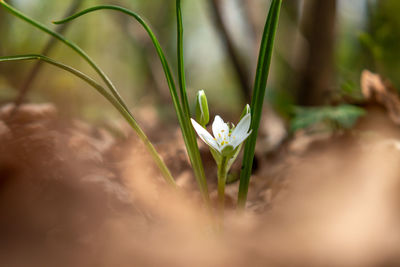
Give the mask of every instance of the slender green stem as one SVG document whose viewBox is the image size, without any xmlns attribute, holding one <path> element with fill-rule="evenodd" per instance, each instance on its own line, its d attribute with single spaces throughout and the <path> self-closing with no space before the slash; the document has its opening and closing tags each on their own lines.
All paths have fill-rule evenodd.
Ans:
<svg viewBox="0 0 400 267">
<path fill-rule="evenodd" d="M 278 24 L 280 9 L 283 0 L 273 0 L 269 12 L 265 26 L 260 49 L 253 94 L 251 105 L 252 116 L 252 120 L 251 124 L 252 134 L 246 142 L 245 147 L 241 173 L 240 178 L 240 183 L 238 197 L 238 206 L 240 209 L 244 209 L 247 197 L 249 183 L 253 162 L 258 131 L 261 118 L 266 87 L 273 49 L 275 36 Z"/>
<path fill-rule="evenodd" d="M 189 107 L 187 94 L 186 89 L 186 83 L 184 65 L 183 41 L 183 26 L 181 6 L 181 0 L 177 0 L 176 3 L 177 25 L 177 44 L 178 66 L 178 72 L 179 78 L 180 92 L 183 109 L 186 115 L 190 116 L 190 111 Z"/>
<path fill-rule="evenodd" d="M 40 73 L 42 61 L 38 61 L 33 67 L 29 73 L 27 77 L 22 84 L 22 86 L 20 87 L 18 95 L 15 101 L 15 105 L 13 113 L 17 110 L 19 106 L 24 100 L 27 94 L 32 87 L 33 83 Z M 83 1 L 79 0 L 74 0 L 66 12 L 66 16 L 73 14 L 78 10 Z M 56 43 L 56 39 L 51 37 L 46 44 L 41 53 L 43 55 L 47 55 L 52 49 Z M 55 30 L 57 33 L 62 34 L 68 29 L 68 25 L 62 25 L 56 28 Z"/>
<path fill-rule="evenodd" d="M 202 165 L 195 135 L 190 123 L 190 121 L 184 110 L 189 110 L 188 105 L 183 110 L 180 103 L 172 73 L 161 46 L 152 30 L 146 22 L 137 14 L 125 8 L 111 5 L 103 5 L 86 9 L 76 14 L 62 20 L 53 23 L 59 24 L 68 22 L 81 16 L 96 11 L 105 9 L 119 11 L 132 17 L 138 21 L 144 28 L 148 34 L 154 45 L 161 62 L 165 74 L 175 110 L 181 127 L 182 133 L 188 152 L 200 190 L 202 193 L 203 197 L 207 204 L 209 203 L 209 198 L 207 184 L 204 173 L 204 170 Z M 186 92 L 182 95 L 186 96 Z"/>
<path fill-rule="evenodd" d="M 122 98 L 111 81 L 106 75 L 86 53 L 82 49 L 72 42 L 63 37 L 62 35 L 49 29 L 49 28 L 42 24 L 30 18 L 21 12 L 4 2 L 4 0 L 0 0 L 0 4 L 5 7 L 7 11 L 19 18 L 27 22 L 33 26 L 50 35 L 59 40 L 71 48 L 78 53 L 81 57 L 85 59 L 89 64 L 100 76 L 106 84 L 115 98 L 112 98 L 113 102 L 111 100 L 107 95 L 104 95 L 105 92 L 99 91 L 105 97 L 116 107 L 115 101 L 119 104 L 118 107 L 124 109 L 124 114 L 122 114 L 125 118 L 129 117 L 128 122 L 133 128 L 149 150 L 155 161 L 160 168 L 164 176 L 169 183 L 175 183 L 168 169 L 162 161 L 160 157 L 144 133 L 135 120 L 133 116 L 124 102 Z M 99 89 L 98 86 L 94 88 Z M 122 111 L 118 109 L 120 112 Z"/>
<path fill-rule="evenodd" d="M 108 88 L 109 88 L 111 92 L 124 108 L 129 112 L 129 110 L 122 99 L 119 93 L 111 81 L 107 76 L 88 55 L 78 46 L 60 34 L 50 29 L 44 25 L 27 16 L 21 12 L 11 6 L 2 0 L 0 2 L 0 3 L 7 11 L 19 18 L 27 22 L 33 26 L 46 33 L 52 36 L 65 44 L 71 48 L 75 51 L 96 71 L 106 84 Z"/>
<path fill-rule="evenodd" d="M 33 55 L 22 55 L 6 57 L 0 57 L 0 62 L 9 61 L 34 60 L 40 60 L 65 70 L 73 74 L 81 79 L 93 87 L 115 107 L 131 126 L 137 133 L 139 137 L 143 142 L 155 161 L 166 181 L 168 183 L 174 187 L 176 187 L 175 182 L 168 168 L 163 161 L 160 156 L 157 152 L 154 147 L 131 114 L 104 88 L 95 81 L 83 73 L 69 66 L 63 64 L 59 62 L 53 60 L 45 56 L 32 54 Z"/>
<path fill-rule="evenodd" d="M 187 130 L 189 135 L 188 139 L 189 143 L 188 149 L 192 165 L 200 188 L 206 192 L 202 193 L 208 195 L 208 189 L 207 182 L 205 176 L 204 169 L 201 157 L 199 151 L 197 143 L 196 134 L 191 126 L 190 119 L 190 110 L 187 93 L 186 86 L 185 70 L 184 63 L 183 40 L 183 22 L 181 4 L 181 0 L 176 0 L 177 31 L 177 44 L 178 66 L 179 83 L 181 100 L 186 121 L 189 126 Z"/>
<path fill-rule="evenodd" d="M 180 104 L 175 84 L 170 67 L 159 42 L 158 41 L 155 35 L 147 23 L 137 14 L 125 8 L 117 6 L 108 5 L 98 6 L 86 9 L 75 14 L 62 20 L 52 22 L 56 24 L 61 24 L 69 22 L 77 18 L 86 14 L 100 10 L 113 10 L 121 12 L 130 16 L 137 20 L 145 29 L 154 45 L 154 46 L 159 57 L 166 77 L 168 86 L 170 91 L 175 109 L 177 113 L 179 122 L 181 122 L 183 117 L 183 113 L 182 108 Z"/>
<path fill-rule="evenodd" d="M 220 163 L 218 166 L 218 207 L 221 212 L 224 210 L 225 198 L 225 188 L 227 176 L 228 168 L 227 170 L 228 158 L 224 156 L 224 158 L 223 156 Z"/>
</svg>

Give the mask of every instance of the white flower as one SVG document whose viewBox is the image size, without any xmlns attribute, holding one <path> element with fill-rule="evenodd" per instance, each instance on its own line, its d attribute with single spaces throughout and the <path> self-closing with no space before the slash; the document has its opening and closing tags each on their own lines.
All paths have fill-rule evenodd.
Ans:
<svg viewBox="0 0 400 267">
<path fill-rule="evenodd" d="M 251 119 L 251 114 L 249 113 L 242 118 L 236 127 L 230 129 L 227 123 L 225 123 L 221 117 L 217 115 L 214 120 L 212 126 L 212 130 L 214 137 L 204 128 L 195 121 L 196 120 L 191 119 L 192 124 L 194 128 L 199 136 L 204 142 L 215 150 L 220 153 L 226 148 L 231 147 L 231 150 L 234 150 L 241 144 L 246 140 L 251 133 L 250 127 Z"/>
</svg>

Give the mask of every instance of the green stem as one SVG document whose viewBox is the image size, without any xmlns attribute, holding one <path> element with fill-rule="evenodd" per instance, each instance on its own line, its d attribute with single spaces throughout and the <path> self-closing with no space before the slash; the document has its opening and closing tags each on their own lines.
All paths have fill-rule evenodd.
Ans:
<svg viewBox="0 0 400 267">
<path fill-rule="evenodd" d="M 218 207 L 221 212 L 224 210 L 225 198 L 225 188 L 227 176 L 227 172 L 228 172 L 227 168 L 228 158 L 224 156 L 223 156 L 220 163 L 218 167 Z"/>
<path fill-rule="evenodd" d="M 253 94 L 251 105 L 252 119 L 251 124 L 252 134 L 246 142 L 245 147 L 242 166 L 242 170 L 240 176 L 240 181 L 238 197 L 238 209 L 244 209 L 246 203 L 249 184 L 252 168 L 256 145 L 263 107 L 264 99 L 268 77 L 274 44 L 274 41 L 279 19 L 280 9 L 283 0 L 272 0 L 271 6 L 269 12 L 264 29 L 263 37 L 261 43 L 259 55 Z"/>
<path fill-rule="evenodd" d="M 18 95 L 15 101 L 15 105 L 13 113 L 17 110 L 19 106 L 24 100 L 27 94 L 32 87 L 35 80 L 38 76 L 40 72 L 42 66 L 39 60 L 33 67 L 29 73 L 27 77 L 22 84 L 22 86 L 20 87 Z M 53 48 L 56 43 L 56 38 L 50 38 L 47 42 L 41 53 L 43 55 L 48 55 Z M 66 17 L 76 12 L 79 8 L 83 1 L 79 0 L 74 0 L 71 5 L 66 12 Z M 62 34 L 68 29 L 68 25 L 62 25 L 56 28 L 55 32 Z"/>
<path fill-rule="evenodd" d="M 176 0 L 177 29 L 177 45 L 178 67 L 179 84 L 181 100 L 183 108 L 183 112 L 185 116 L 184 119 L 189 127 L 186 129 L 188 137 L 188 152 L 194 171 L 200 189 L 202 190 L 203 194 L 208 196 L 208 187 L 207 182 L 205 176 L 204 169 L 202 161 L 197 143 L 196 134 L 191 126 L 190 119 L 190 110 L 187 93 L 186 87 L 186 83 L 184 63 L 183 42 L 183 22 L 181 6 L 181 0 Z M 205 200 L 208 201 L 208 198 Z"/>
<path fill-rule="evenodd" d="M 40 55 L 23 55 L 7 57 L 0 57 L 0 62 L 9 61 L 34 60 L 41 60 L 45 62 L 65 70 L 73 74 L 83 80 L 87 83 L 93 87 L 115 107 L 131 126 L 137 133 L 139 137 L 143 142 L 151 155 L 155 161 L 166 181 L 168 183 L 174 187 L 176 187 L 176 184 L 168 168 L 165 164 L 160 156 L 157 152 L 154 147 L 131 114 L 104 88 L 95 81 L 83 73 L 73 68 L 51 59 L 47 57 Z"/>
<path fill-rule="evenodd" d="M 99 75 L 103 80 L 115 98 L 112 98 L 113 101 L 112 104 L 116 107 L 115 101 L 118 102 L 118 110 L 121 112 L 120 108 L 124 109 L 123 114 L 125 118 L 129 117 L 129 121 L 128 121 L 133 128 L 149 150 L 155 161 L 160 168 L 164 176 L 169 183 L 175 183 L 168 169 L 162 161 L 152 145 L 148 140 L 148 139 L 133 117 L 128 108 L 122 99 L 122 98 L 111 81 L 101 69 L 97 65 L 82 49 L 72 42 L 68 40 L 58 33 L 51 30 L 44 25 L 30 18 L 21 12 L 4 2 L 4 0 L 0 0 L 0 4 L 5 7 L 7 11 L 19 18 L 27 22 L 33 26 L 50 35 L 59 40 L 71 48 L 78 53 L 81 57 L 85 59 L 89 64 Z M 106 97 L 103 93 L 107 93 L 105 92 L 100 92 L 111 102 L 111 98 Z"/>
<path fill-rule="evenodd" d="M 11 6 L 2 0 L 0 0 L 0 4 L 4 6 L 8 12 L 25 21 L 42 31 L 52 36 L 65 44 L 71 48 L 79 54 L 99 75 L 103 80 L 114 96 L 129 113 L 129 110 L 122 99 L 119 93 L 111 81 L 107 76 L 97 65 L 81 48 L 58 33 L 49 29 L 49 28 L 39 22 L 35 21 L 34 19 L 30 18 L 21 12 Z"/>
<path fill-rule="evenodd" d="M 192 128 L 189 118 L 189 113 L 184 111 L 188 109 L 188 104 L 183 110 L 180 103 L 172 73 L 161 46 L 152 30 L 146 22 L 137 14 L 125 8 L 117 6 L 107 5 L 102 6 L 98 6 L 86 9 L 62 20 L 54 22 L 56 24 L 66 23 L 85 14 L 99 10 L 107 9 L 110 10 L 115 10 L 121 12 L 130 16 L 137 20 L 144 28 L 148 34 L 153 44 L 160 59 L 167 81 L 167 82 L 181 128 L 185 144 L 187 148 L 188 154 L 191 161 L 198 184 L 204 200 L 209 205 L 209 197 L 207 184 L 197 143 L 194 131 Z M 186 91 L 182 93 L 185 97 Z M 182 75 L 180 81 L 182 82 Z"/>
<path fill-rule="evenodd" d="M 176 3 L 177 25 L 177 44 L 178 66 L 178 71 L 179 79 L 180 93 L 182 104 L 184 112 L 188 117 L 189 119 L 190 115 L 190 112 L 186 88 L 186 83 L 184 65 L 183 42 L 183 26 L 181 6 L 181 1 L 177 0 Z"/>
</svg>

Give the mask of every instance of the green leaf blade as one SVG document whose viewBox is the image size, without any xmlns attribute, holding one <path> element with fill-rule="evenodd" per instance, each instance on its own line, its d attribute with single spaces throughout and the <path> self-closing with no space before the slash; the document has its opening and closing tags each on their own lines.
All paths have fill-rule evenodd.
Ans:
<svg viewBox="0 0 400 267">
<path fill-rule="evenodd" d="M 209 198 L 207 184 L 196 139 L 194 131 L 191 126 L 189 114 L 189 107 L 186 94 L 184 75 L 183 68 L 184 68 L 183 61 L 183 56 L 181 56 L 180 71 L 181 96 L 183 104 L 183 108 L 180 101 L 172 74 L 171 69 L 159 42 L 149 25 L 136 13 L 128 9 L 122 7 L 111 5 L 102 5 L 86 9 L 62 20 L 56 21 L 54 23 L 59 24 L 68 22 L 86 14 L 99 10 L 113 10 L 121 12 L 132 17 L 142 25 L 148 34 L 155 48 L 162 65 L 167 82 L 179 123 L 181 127 L 182 133 L 195 174 L 197 180 L 204 199 L 209 204 Z M 178 48 L 183 54 L 183 45 L 181 44 Z M 181 24 L 181 33 L 179 38 L 182 38 L 183 31 L 183 27 Z M 181 12 L 179 3 L 178 2 L 177 12 Z M 181 14 L 178 20 L 181 21 Z"/>
<path fill-rule="evenodd" d="M 122 98 L 118 91 L 109 78 L 100 68 L 89 56 L 89 55 L 73 42 L 67 39 L 60 34 L 50 29 L 43 24 L 29 17 L 11 6 L 4 1 L 0 1 L 0 5 L 2 5 L 8 12 L 26 22 L 30 24 L 36 28 L 52 36 L 65 44 L 75 51 L 79 55 L 94 69 L 107 85 L 111 92 L 124 108 L 129 112 L 129 111 Z"/>
<path fill-rule="evenodd" d="M 64 64 L 42 55 L 32 54 L 22 55 L 4 57 L 0 57 L 0 62 L 13 61 L 37 60 L 41 60 L 47 63 L 69 72 L 77 77 L 81 79 L 90 85 L 94 88 L 114 106 L 131 126 L 137 133 L 146 146 L 149 151 L 155 162 L 159 168 L 166 182 L 175 188 L 176 184 L 168 168 L 163 161 L 160 156 L 157 152 L 154 147 L 140 127 L 134 118 L 125 108 L 121 103 L 117 100 L 104 88 L 94 80 L 83 73 L 69 66 Z"/>
<path fill-rule="evenodd" d="M 252 100 L 251 105 L 252 117 L 251 128 L 253 131 L 248 140 L 246 141 L 242 166 L 242 170 L 240 176 L 240 181 L 238 197 L 238 206 L 240 209 L 244 209 L 247 198 L 248 189 L 252 168 L 258 131 L 261 119 L 262 112 L 266 87 L 272 55 L 274 45 L 274 41 L 279 19 L 280 9 L 282 4 L 282 0 L 273 0 L 271 4 L 268 16 L 266 22 L 262 39 L 257 67 Z"/>
</svg>

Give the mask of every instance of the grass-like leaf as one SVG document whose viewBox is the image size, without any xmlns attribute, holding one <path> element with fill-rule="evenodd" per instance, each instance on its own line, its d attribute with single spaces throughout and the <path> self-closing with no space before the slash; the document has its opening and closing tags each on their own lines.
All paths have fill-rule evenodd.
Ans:
<svg viewBox="0 0 400 267">
<path fill-rule="evenodd" d="M 86 9 L 62 20 L 56 21 L 53 23 L 59 24 L 68 22 L 86 14 L 100 10 L 114 10 L 123 13 L 132 17 L 141 24 L 148 34 L 156 50 L 161 62 L 175 109 L 181 127 L 182 133 L 194 171 L 197 180 L 204 199 L 208 204 L 209 200 L 208 190 L 203 168 L 195 137 L 195 135 L 190 123 L 189 116 L 189 108 L 186 94 L 184 73 L 183 70 L 183 55 L 180 59 L 179 67 L 180 71 L 180 75 L 181 95 L 183 104 L 183 108 L 182 106 L 177 91 L 170 67 L 159 42 L 155 35 L 147 23 L 136 13 L 128 9 L 119 6 L 109 5 L 102 5 Z M 178 25 L 179 23 L 178 30 L 179 31 L 178 38 L 182 38 L 182 30 L 180 6 L 180 2 L 177 2 Z M 178 50 L 182 50 L 182 43 L 178 46 Z"/>
<path fill-rule="evenodd" d="M 71 48 L 75 51 L 96 71 L 106 84 L 108 88 L 109 88 L 111 92 L 124 108 L 129 112 L 129 111 L 122 98 L 117 90 L 111 81 L 108 77 L 88 55 L 77 45 L 60 34 L 50 29 L 43 24 L 27 16 L 2 0 L 0 2 L 0 3 L 5 9 L 13 15 L 27 22 L 38 29 L 52 36 Z"/>
<path fill-rule="evenodd" d="M 42 66 L 41 61 L 38 61 L 33 67 L 25 79 L 21 86 L 17 97 L 15 102 L 14 112 L 18 107 L 24 100 L 27 94 L 32 87 L 35 80 L 39 75 Z M 75 13 L 83 2 L 82 0 L 74 0 L 70 5 L 66 12 L 66 16 Z M 48 55 L 57 41 L 55 38 L 50 38 L 47 42 L 40 54 L 43 55 Z M 54 30 L 58 33 L 62 34 L 68 29 L 67 25 L 63 25 Z"/>
<path fill-rule="evenodd" d="M 181 4 L 181 0 L 176 0 L 177 31 L 177 44 L 178 66 L 178 70 L 179 82 L 181 101 L 185 118 L 184 118 L 189 125 L 188 132 L 189 137 L 190 147 L 191 152 L 189 153 L 192 165 L 194 169 L 195 175 L 200 188 L 203 192 L 203 195 L 208 195 L 208 191 L 207 182 L 205 176 L 204 169 L 201 158 L 197 143 L 196 134 L 191 126 L 190 119 L 190 110 L 186 88 L 186 84 L 184 63 L 183 40 L 183 26 Z"/>
<path fill-rule="evenodd" d="M 144 143 L 151 154 L 157 165 L 161 171 L 167 183 L 168 183 L 174 187 L 176 187 L 175 182 L 169 170 L 157 152 L 154 147 L 133 117 L 120 102 L 116 100 L 114 96 L 110 94 L 107 90 L 91 78 L 79 71 L 69 66 L 63 64 L 45 56 L 32 54 L 27 55 L 21 55 L 4 57 L 0 57 L 0 62 L 11 61 L 38 60 L 45 62 L 67 71 L 71 73 L 84 81 L 90 85 L 94 88 L 114 106 L 131 126 L 136 132 L 140 138 Z"/>
<path fill-rule="evenodd" d="M 0 4 L 9 12 L 13 15 L 23 20 L 42 31 L 52 36 L 71 48 L 79 54 L 83 58 L 88 62 L 99 75 L 103 80 L 111 92 L 114 97 L 114 100 L 118 102 L 119 106 L 124 109 L 124 113 L 128 114 L 130 118 L 129 122 L 138 135 L 143 141 L 155 161 L 159 167 L 165 178 L 170 184 L 172 177 L 167 167 L 163 162 L 158 154 L 142 130 L 136 122 L 133 116 L 122 99 L 122 98 L 115 87 L 107 76 L 87 54 L 78 46 L 71 41 L 67 39 L 59 33 L 53 31 L 44 25 L 29 17 L 14 8 L 8 4 L 4 0 L 0 0 Z M 45 62 L 50 63 L 49 60 Z M 97 89 L 99 87 L 94 87 Z M 42 57 L 42 59 L 46 57 Z M 111 100 L 107 98 L 109 101 Z"/>
<path fill-rule="evenodd" d="M 170 67 L 164 53 L 158 40 L 153 32 L 147 23 L 137 14 L 125 8 L 117 6 L 109 5 L 104 5 L 100 6 L 97 6 L 83 10 L 71 16 L 59 21 L 52 22 L 56 24 L 61 24 L 69 22 L 73 20 L 86 14 L 100 10 L 113 10 L 121 12 L 130 16 L 137 20 L 145 29 L 154 45 L 161 62 L 172 98 L 175 109 L 177 113 L 179 122 L 181 122 L 183 118 L 183 112 L 180 103 L 175 84 Z"/>
<path fill-rule="evenodd" d="M 258 131 L 260 123 L 262 112 L 266 88 L 269 72 L 274 43 L 275 36 L 278 24 L 281 5 L 282 5 L 282 0 L 272 0 L 268 16 L 266 21 L 259 54 L 256 75 L 251 104 L 252 120 L 251 124 L 252 134 L 246 142 L 245 146 L 244 155 L 240 177 L 240 183 L 238 197 L 238 207 L 244 209 L 247 198 L 248 189 L 252 168 Z"/>
<path fill-rule="evenodd" d="M 178 71 L 180 91 L 181 98 L 182 104 L 185 114 L 189 115 L 190 113 L 187 94 L 186 89 L 186 83 L 184 65 L 183 42 L 183 23 L 182 19 L 181 0 L 176 0 L 176 5 L 177 27 L 177 44 L 178 66 Z"/>
</svg>

